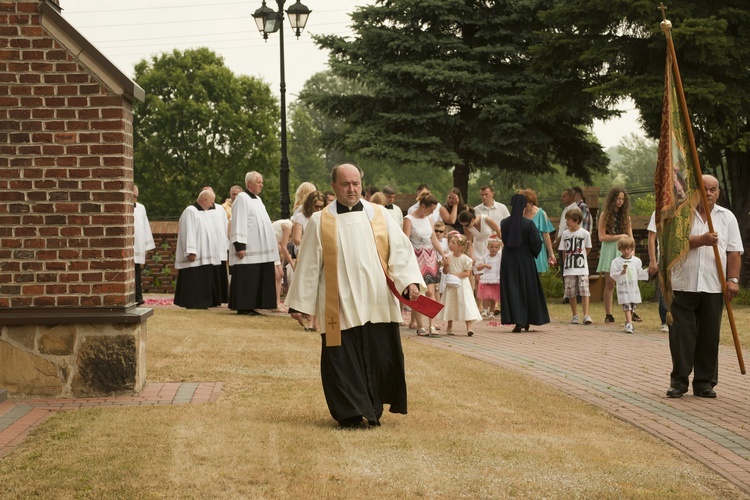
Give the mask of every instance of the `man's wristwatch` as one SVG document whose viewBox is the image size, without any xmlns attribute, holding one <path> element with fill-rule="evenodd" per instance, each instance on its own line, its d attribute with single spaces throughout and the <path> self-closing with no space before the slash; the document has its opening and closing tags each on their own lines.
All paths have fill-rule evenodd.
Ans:
<svg viewBox="0 0 750 500">
<path fill-rule="evenodd" d="M 728 277 L 727 282 L 732 282 L 739 285 L 739 279 L 737 278 L 729 278 Z"/>
</svg>

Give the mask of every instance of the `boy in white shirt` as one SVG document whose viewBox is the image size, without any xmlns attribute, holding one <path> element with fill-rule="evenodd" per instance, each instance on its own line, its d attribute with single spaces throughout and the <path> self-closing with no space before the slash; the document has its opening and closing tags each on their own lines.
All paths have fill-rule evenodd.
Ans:
<svg viewBox="0 0 750 500">
<path fill-rule="evenodd" d="M 583 215 L 581 210 L 576 207 L 568 210 L 565 214 L 567 228 L 562 233 L 558 250 L 563 251 L 563 265 L 564 295 L 569 301 L 573 316 L 571 321 L 572 325 L 581 323 L 577 312 L 577 295 L 580 295 L 584 314 L 583 323 L 588 324 L 594 323 L 589 314 L 590 291 L 589 284 L 589 272 L 587 260 L 588 250 L 592 248 L 590 233 L 581 227 Z"/>
<path fill-rule="evenodd" d="M 626 317 L 625 332 L 630 334 L 634 333 L 633 322 L 633 315 L 636 309 L 636 304 L 641 303 L 641 297 L 638 284 L 638 280 L 648 280 L 648 271 L 643 269 L 642 261 L 634 255 L 635 245 L 635 240 L 627 235 L 618 241 L 617 246 L 622 255 L 613 260 L 610 269 L 610 275 L 616 282 L 618 303 L 621 305 Z"/>
</svg>

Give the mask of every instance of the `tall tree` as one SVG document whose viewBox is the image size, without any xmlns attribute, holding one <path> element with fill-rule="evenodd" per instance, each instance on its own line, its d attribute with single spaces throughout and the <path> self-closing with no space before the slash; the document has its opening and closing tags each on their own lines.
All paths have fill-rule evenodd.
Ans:
<svg viewBox="0 0 750 500">
<path fill-rule="evenodd" d="M 278 106 L 267 84 L 246 76 L 236 76 L 225 66 L 222 58 L 206 48 L 182 51 L 177 50 L 152 57 L 150 61 L 142 60 L 135 66 L 135 80 L 147 92 L 144 102 L 135 104 L 134 136 L 135 180 L 140 185 L 141 199 L 153 217 L 178 217 L 184 207 L 195 200 L 201 187 L 209 185 L 215 188 L 218 200 L 235 184 L 244 185 L 245 172 L 256 169 L 266 177 L 266 186 L 263 195 L 271 213 L 277 207 L 278 189 L 272 179 L 279 177 L 273 165 L 278 164 L 279 142 L 277 134 Z"/>
<path fill-rule="evenodd" d="M 377 0 L 375 5 L 360 8 L 352 14 L 353 39 L 336 36 L 315 37 L 317 44 L 331 51 L 329 64 L 334 74 L 359 84 L 360 91 L 345 93 L 307 91 L 300 95 L 305 101 L 341 121 L 342 126 L 331 134 L 331 144 L 342 150 L 389 160 L 401 165 L 420 166 L 431 165 L 453 170 L 454 184 L 466 193 L 470 172 L 485 169 L 548 172 L 555 161 L 569 172 L 587 181 L 591 172 L 603 170 L 608 160 L 599 145 L 587 131 L 594 117 L 583 113 L 552 116 L 534 111 L 531 90 L 546 83 L 544 75 L 529 73 L 529 47 L 541 26 L 536 13 L 540 8 L 550 6 L 553 0 Z"/>
<path fill-rule="evenodd" d="M 532 49 L 536 70 L 552 75 L 555 83 L 545 90 L 551 95 L 565 95 L 570 101 L 581 102 L 594 113 L 611 114 L 611 104 L 626 95 L 632 98 L 641 114 L 644 127 L 650 137 L 658 140 L 665 66 L 666 42 L 660 27 L 662 15 L 654 1 L 578 0 L 574 2 L 560 2 L 541 16 L 547 26 L 538 45 Z M 702 0 L 682 0 L 668 4 L 667 16 L 673 25 L 672 34 L 703 171 L 714 174 L 720 179 L 724 205 L 729 206 L 737 216 L 743 235 L 750 232 L 750 218 L 744 216 L 750 211 L 750 121 L 750 74 L 747 70 L 750 65 L 750 3 L 744 0 L 727 0 L 720 2 L 706 2 Z"/>
</svg>

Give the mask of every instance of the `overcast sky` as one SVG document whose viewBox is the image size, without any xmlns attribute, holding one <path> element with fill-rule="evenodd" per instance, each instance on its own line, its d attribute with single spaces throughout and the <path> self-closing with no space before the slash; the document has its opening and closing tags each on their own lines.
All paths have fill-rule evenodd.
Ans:
<svg viewBox="0 0 750 500">
<path fill-rule="evenodd" d="M 132 77 L 134 65 L 142 59 L 174 49 L 182 50 L 205 46 L 224 57 L 225 63 L 233 72 L 257 77 L 269 83 L 273 92 L 278 96 L 280 92 L 279 35 L 273 33 L 265 43 L 256 26 L 251 14 L 262 5 L 262 0 L 180 0 L 61 0 L 63 15 L 70 23 L 126 74 Z M 298 40 L 293 34 L 287 20 L 284 29 L 287 102 L 292 102 L 310 76 L 326 69 L 327 53 L 318 49 L 311 39 L 310 34 L 350 35 L 350 14 L 356 7 L 371 3 L 366 0 L 302 0 L 312 11 L 306 29 Z M 623 109 L 630 109 L 622 119 L 595 124 L 594 131 L 605 149 L 617 145 L 622 137 L 634 133 L 641 134 L 637 121 L 638 114 L 632 108 L 632 103 L 625 103 Z M 275 10 L 277 5 L 275 0 L 267 0 L 267 5 Z M 285 9 L 296 1 L 286 0 Z"/>
</svg>

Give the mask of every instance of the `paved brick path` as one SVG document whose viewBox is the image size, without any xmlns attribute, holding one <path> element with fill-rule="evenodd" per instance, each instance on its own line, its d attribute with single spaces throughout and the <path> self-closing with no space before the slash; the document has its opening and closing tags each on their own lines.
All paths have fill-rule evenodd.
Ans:
<svg viewBox="0 0 750 500">
<path fill-rule="evenodd" d="M 555 323 L 539 327 L 532 327 L 532 332 L 512 333 L 510 328 L 488 321 L 484 321 L 474 327 L 474 337 L 441 335 L 437 338 L 418 337 L 404 329 L 404 334 L 420 342 L 456 352 L 536 378 L 569 394 L 601 408 L 622 419 L 632 423 L 700 461 L 750 494 L 750 406 L 748 402 L 749 375 L 740 375 L 734 347 L 721 348 L 716 400 L 693 397 L 691 392 L 679 399 L 666 398 L 671 366 L 667 335 L 636 323 L 636 334 L 630 335 L 621 332 L 621 327 L 600 324 L 585 326 Z"/>
<path fill-rule="evenodd" d="M 26 437 L 30 429 L 37 425 L 53 414 L 59 411 L 67 411 L 85 407 L 101 407 L 131 405 L 177 404 L 195 404 L 215 401 L 219 396 L 223 386 L 221 382 L 205 383 L 148 383 L 138 396 L 130 396 L 86 398 L 11 399 L 0 404 L 0 457 L 8 453 Z"/>
</svg>

